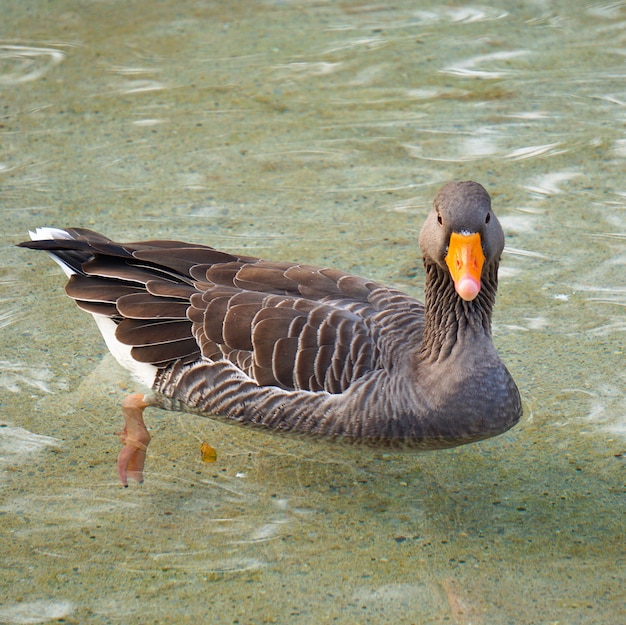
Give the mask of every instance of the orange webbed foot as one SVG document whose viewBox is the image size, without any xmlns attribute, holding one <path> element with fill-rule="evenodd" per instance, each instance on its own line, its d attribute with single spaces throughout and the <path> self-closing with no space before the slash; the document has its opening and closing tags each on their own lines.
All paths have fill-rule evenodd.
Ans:
<svg viewBox="0 0 626 625">
<path fill-rule="evenodd" d="M 143 482 L 143 472 L 147 448 L 151 438 L 143 420 L 143 410 L 150 404 L 145 395 L 138 393 L 126 397 L 122 403 L 122 412 L 124 420 L 124 427 L 122 431 L 117 433 L 120 437 L 124 447 L 119 454 L 117 463 L 118 473 L 121 482 L 126 488 L 128 485 L 128 477 L 140 483 Z"/>
</svg>

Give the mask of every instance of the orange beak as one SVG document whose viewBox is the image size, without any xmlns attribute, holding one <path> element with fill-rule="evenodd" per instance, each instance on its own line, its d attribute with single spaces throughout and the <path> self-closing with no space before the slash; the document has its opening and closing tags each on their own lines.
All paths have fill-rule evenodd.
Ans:
<svg viewBox="0 0 626 625">
<path fill-rule="evenodd" d="M 455 284 L 455 289 L 460 297 L 467 302 L 476 298 L 481 288 L 481 275 L 485 257 L 482 250 L 480 234 L 476 233 L 467 235 L 458 233 L 451 233 L 448 251 L 445 260 Z"/>
</svg>

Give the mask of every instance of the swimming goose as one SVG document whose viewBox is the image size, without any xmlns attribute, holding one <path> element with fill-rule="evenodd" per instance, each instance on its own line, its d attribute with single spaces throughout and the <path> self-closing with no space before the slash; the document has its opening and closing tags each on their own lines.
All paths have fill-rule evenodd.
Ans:
<svg viewBox="0 0 626 625">
<path fill-rule="evenodd" d="M 438 192 L 419 236 L 426 277 L 424 305 L 403 292 L 335 269 L 235 255 L 198 244 L 161 240 L 118 244 L 100 234 L 81 228 L 39 228 L 20 246 L 47 251 L 69 277 L 65 292 L 84 310 L 92 314 L 112 355 L 151 391 L 132 395 L 123 402 L 124 428 L 117 472 L 125 486 L 129 477 L 141 482 L 149 437 L 142 413 L 147 406 L 190 412 L 272 432 L 300 434 L 370 447 L 432 449 L 461 445 L 500 434 L 517 423 L 522 413 L 519 391 L 492 344 L 491 321 L 504 236 L 486 190 L 474 181 L 448 183 Z"/>
</svg>

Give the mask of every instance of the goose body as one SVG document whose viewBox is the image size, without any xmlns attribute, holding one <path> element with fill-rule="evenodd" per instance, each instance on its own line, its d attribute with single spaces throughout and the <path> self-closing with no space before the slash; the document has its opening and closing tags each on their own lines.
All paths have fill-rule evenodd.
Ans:
<svg viewBox="0 0 626 625">
<path fill-rule="evenodd" d="M 112 354 L 152 392 L 127 398 L 123 405 L 125 446 L 117 463 L 122 483 L 130 476 L 140 481 L 149 437 L 141 414 L 147 405 L 192 412 L 273 432 L 301 434 L 369 446 L 426 449 L 456 446 L 496 435 L 512 427 L 522 415 L 519 390 L 495 350 L 491 337 L 491 317 L 497 286 L 497 270 L 505 239 L 485 189 L 474 181 L 446 184 L 439 192 L 419 236 L 426 273 L 425 305 L 397 290 L 338 270 L 293 263 L 268 261 L 219 251 L 210 247 L 174 241 L 151 241 L 120 244 L 87 229 L 39 228 L 20 246 L 48 251 L 69 277 L 65 292 L 94 317 Z"/>
</svg>

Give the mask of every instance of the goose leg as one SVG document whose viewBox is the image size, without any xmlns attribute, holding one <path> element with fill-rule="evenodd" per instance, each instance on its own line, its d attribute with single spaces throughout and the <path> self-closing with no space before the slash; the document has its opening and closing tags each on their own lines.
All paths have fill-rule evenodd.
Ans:
<svg viewBox="0 0 626 625">
<path fill-rule="evenodd" d="M 137 393 L 126 397 L 122 403 L 122 412 L 124 420 L 124 427 L 122 431 L 117 433 L 124 446 L 119 455 L 117 465 L 119 478 L 124 487 L 128 486 L 128 477 L 140 483 L 143 482 L 143 472 L 147 448 L 151 438 L 143 420 L 143 410 L 150 405 L 145 395 Z"/>
</svg>

